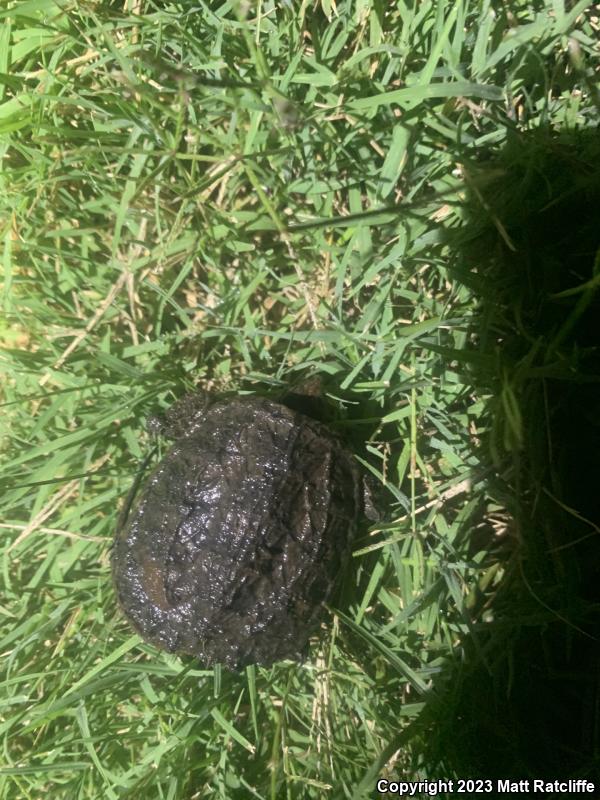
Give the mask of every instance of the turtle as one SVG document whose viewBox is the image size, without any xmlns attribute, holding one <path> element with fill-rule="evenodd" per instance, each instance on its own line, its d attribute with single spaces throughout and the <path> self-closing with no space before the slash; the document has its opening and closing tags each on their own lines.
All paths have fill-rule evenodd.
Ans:
<svg viewBox="0 0 600 800">
<path fill-rule="evenodd" d="M 150 475 L 138 497 L 118 527 L 111 556 L 113 580 L 121 610 L 144 640 L 171 653 L 192 655 L 208 667 L 219 663 L 234 671 L 251 664 L 268 666 L 285 659 L 302 660 L 339 577 L 349 562 L 352 541 L 362 518 L 375 515 L 365 494 L 364 472 L 344 442 L 325 424 L 280 401 L 253 395 L 199 400 L 196 394 L 179 401 L 167 415 L 161 430 L 175 441 Z"/>
</svg>

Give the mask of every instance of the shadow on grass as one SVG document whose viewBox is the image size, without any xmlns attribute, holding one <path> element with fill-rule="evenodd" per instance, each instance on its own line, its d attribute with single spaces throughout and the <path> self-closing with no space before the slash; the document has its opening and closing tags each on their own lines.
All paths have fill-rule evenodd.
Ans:
<svg viewBox="0 0 600 800">
<path fill-rule="evenodd" d="M 600 773 L 600 496 L 599 486 L 600 408 L 600 142 L 596 131 L 557 135 L 544 130 L 514 138 L 498 158 L 465 169 L 469 198 L 466 223 L 455 246 L 455 278 L 474 287 L 482 301 L 474 346 L 492 368 L 473 375 L 474 384 L 490 396 L 494 427 L 482 448 L 496 469 L 487 491 L 510 513 L 495 531 L 513 542 L 504 579 L 495 595 L 479 598 L 484 621 L 476 626 L 477 641 L 466 642 L 466 657 L 446 673 L 430 711 L 426 763 L 435 764 L 440 776 L 538 778 L 597 777 Z"/>
</svg>

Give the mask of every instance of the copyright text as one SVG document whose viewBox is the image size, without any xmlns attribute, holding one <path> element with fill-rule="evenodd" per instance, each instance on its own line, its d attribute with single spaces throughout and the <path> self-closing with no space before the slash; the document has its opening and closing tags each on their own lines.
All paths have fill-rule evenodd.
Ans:
<svg viewBox="0 0 600 800">
<path fill-rule="evenodd" d="M 565 781 L 555 780 L 525 779 L 521 780 L 499 779 L 467 779 L 426 781 L 393 781 L 385 779 L 378 779 L 376 786 L 378 791 L 383 794 L 394 795 L 405 797 L 417 797 L 425 795 L 432 797 L 453 794 L 542 794 L 568 794 L 591 793 L 595 791 L 595 783 L 583 779 L 577 780 L 573 779 Z"/>
</svg>

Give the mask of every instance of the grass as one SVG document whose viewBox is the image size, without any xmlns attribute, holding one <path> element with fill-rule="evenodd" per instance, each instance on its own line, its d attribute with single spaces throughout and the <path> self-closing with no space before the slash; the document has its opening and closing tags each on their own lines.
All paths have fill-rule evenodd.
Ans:
<svg viewBox="0 0 600 800">
<path fill-rule="evenodd" d="M 372 797 L 376 777 L 589 777 L 599 774 L 597 537 L 598 367 L 598 169 L 597 7 L 588 2 L 379 2 L 372 0 L 279 2 L 7 2 L 0 11 L 0 232 L 2 236 L 2 520 L 0 798 L 353 798 Z M 385 517 L 357 540 L 346 604 L 330 613 L 305 663 L 247 669 L 240 675 L 159 653 L 134 635 L 116 608 L 108 559 L 117 513 L 151 445 L 143 421 L 194 386 L 215 391 L 277 392 L 308 374 L 318 374 L 338 412 L 337 427 L 363 441 L 360 451 L 382 487 Z"/>
</svg>

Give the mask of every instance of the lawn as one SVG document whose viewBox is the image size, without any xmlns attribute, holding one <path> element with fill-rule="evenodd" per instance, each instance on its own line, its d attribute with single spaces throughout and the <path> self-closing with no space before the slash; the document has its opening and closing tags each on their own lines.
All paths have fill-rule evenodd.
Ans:
<svg viewBox="0 0 600 800">
<path fill-rule="evenodd" d="M 353 799 L 374 797 L 376 780 L 587 778 L 600 775 L 599 421 L 600 162 L 599 5 L 561 0 L 399 0 L 199 1 L 8 0 L 0 5 L 0 86 L 1 384 L 0 799 Z M 145 423 L 188 391 L 277 395 L 317 377 L 334 421 L 377 486 L 382 519 L 359 531 L 349 572 L 303 662 L 249 667 L 238 673 L 158 651 L 134 633 L 117 607 L 109 566 L 118 514 L 156 444 Z M 154 462 L 169 445 L 160 439 Z"/>
</svg>

